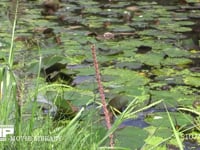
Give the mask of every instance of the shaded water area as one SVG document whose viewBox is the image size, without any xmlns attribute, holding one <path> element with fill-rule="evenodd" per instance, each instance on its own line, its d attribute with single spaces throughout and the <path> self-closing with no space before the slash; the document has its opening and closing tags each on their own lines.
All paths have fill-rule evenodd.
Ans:
<svg viewBox="0 0 200 150">
<path fill-rule="evenodd" d="M 38 1 L 26 1 L 20 4 L 19 18 L 17 25 L 15 43 L 15 71 L 18 82 L 25 85 L 25 91 L 31 91 L 34 87 L 39 65 L 39 57 L 42 57 L 41 70 L 41 87 L 45 84 L 62 83 L 71 87 L 63 90 L 61 95 L 65 101 L 68 99 L 73 107 L 80 108 L 90 103 L 94 103 L 99 102 L 97 87 L 95 80 L 95 72 L 93 68 L 93 62 L 90 49 L 91 44 L 95 44 L 97 49 L 97 55 L 101 71 L 102 79 L 106 94 L 106 98 L 111 106 L 123 111 L 126 107 L 133 99 L 137 98 L 137 107 L 133 110 L 137 110 L 161 100 L 162 102 L 152 107 L 137 113 L 130 119 L 124 121 L 120 126 L 116 136 L 123 144 L 120 146 L 130 147 L 134 149 L 140 148 L 147 142 L 146 148 L 154 146 L 151 140 L 146 140 L 149 134 L 153 132 L 152 138 L 162 141 L 173 134 L 166 110 L 168 110 L 176 126 L 183 134 L 182 138 L 185 144 L 185 149 L 195 149 L 200 148 L 198 137 L 191 139 L 183 138 L 190 134 L 199 135 L 199 115 L 183 108 L 187 108 L 198 112 L 200 105 L 200 38 L 200 2 L 193 0 L 181 0 L 163 1 L 144 0 L 146 1 L 114 0 L 110 2 L 106 0 L 95 1 L 90 0 L 86 2 L 82 0 L 61 0 L 59 6 L 55 10 Z M 12 19 L 11 3 L 3 0 L 0 4 L 2 10 L 0 28 L 0 60 L 3 64 L 8 55 L 7 49 L 10 41 L 10 30 Z M 145 135 L 137 138 L 142 141 L 132 147 L 130 139 L 123 140 L 123 134 L 132 137 L 136 136 L 131 134 L 133 131 L 137 134 Z M 168 149 L 178 149 L 176 144 L 170 139 L 157 146 L 160 148 L 165 147 Z M 53 101 L 56 96 L 57 90 L 52 88 L 46 91 L 47 98 Z M 52 109 L 47 107 L 43 109 L 45 112 Z"/>
</svg>

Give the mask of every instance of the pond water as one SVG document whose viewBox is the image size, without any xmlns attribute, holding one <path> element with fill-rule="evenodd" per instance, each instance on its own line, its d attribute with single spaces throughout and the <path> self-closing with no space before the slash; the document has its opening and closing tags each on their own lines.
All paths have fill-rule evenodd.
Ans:
<svg viewBox="0 0 200 150">
<path fill-rule="evenodd" d="M 108 101 L 117 95 L 125 96 L 130 103 L 136 96 L 139 104 L 138 108 L 144 107 L 162 99 L 163 102 L 143 112 L 140 112 L 136 118 L 127 120 L 121 125 L 121 129 L 118 134 L 120 140 L 121 132 L 127 132 L 133 130 L 143 133 L 151 132 L 152 128 L 158 128 L 155 132 L 154 138 L 166 138 L 166 133 L 171 133 L 170 125 L 165 110 L 163 103 L 169 108 L 177 109 L 175 111 L 168 110 L 178 126 L 184 127 L 192 125 L 194 117 L 200 117 L 185 111 L 179 111 L 178 108 L 182 107 L 190 108 L 198 111 L 200 97 L 199 93 L 200 85 L 200 4 L 199 0 L 174 0 L 170 1 L 150 0 L 141 1 L 119 0 L 114 0 L 110 2 L 106 0 L 97 1 L 91 0 L 86 1 L 80 0 L 64 0 L 50 8 L 45 4 L 40 1 L 25 1 L 20 4 L 20 10 L 18 14 L 14 52 L 15 60 L 14 65 L 16 75 L 19 80 L 25 82 L 28 91 L 35 87 L 34 82 L 38 73 L 39 61 L 39 57 L 42 57 L 41 72 L 41 87 L 45 84 L 64 83 L 72 88 L 64 90 L 64 100 L 70 100 L 73 106 L 80 107 L 85 105 L 98 94 L 94 74 L 93 63 L 90 48 L 91 44 L 96 44 L 97 56 L 101 71 L 103 84 L 105 89 Z M 1 17 L 0 30 L 0 60 L 3 64 L 8 55 L 8 49 L 10 41 L 10 35 L 13 18 L 13 2 L 5 1 L 0 2 Z M 186 149 L 198 146 L 198 142 L 193 145 L 190 140 L 185 140 Z M 45 92 L 50 95 L 49 98 L 57 92 L 56 89 L 50 89 Z M 195 125 L 191 133 L 199 133 Z M 100 101 L 98 95 L 96 101 Z M 147 137 L 140 137 L 143 140 Z M 163 135 L 158 133 L 163 131 Z M 143 145 L 137 145 L 138 148 Z"/>
</svg>

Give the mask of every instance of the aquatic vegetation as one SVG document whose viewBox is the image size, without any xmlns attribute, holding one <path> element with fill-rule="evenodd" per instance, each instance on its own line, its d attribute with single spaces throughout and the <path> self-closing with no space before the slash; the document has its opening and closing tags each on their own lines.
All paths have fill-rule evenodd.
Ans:
<svg viewBox="0 0 200 150">
<path fill-rule="evenodd" d="M 33 123 L 29 128 L 22 128 L 34 133 L 41 133 L 44 122 L 50 118 L 50 123 L 53 127 L 52 134 L 56 130 L 66 134 L 65 124 L 71 131 L 73 122 L 77 133 L 80 125 L 85 124 L 97 131 L 96 139 L 99 147 L 107 146 L 106 138 L 108 135 L 100 122 L 102 113 L 100 99 L 93 66 L 93 61 L 90 49 L 91 44 L 95 44 L 99 67 L 101 74 L 102 83 L 105 89 L 105 99 L 115 119 L 122 121 L 121 125 L 114 121 L 115 130 L 110 127 L 115 139 L 116 146 L 131 149 L 150 149 L 157 148 L 163 149 L 180 147 L 177 141 L 182 142 L 185 147 L 189 147 L 192 142 L 184 137 L 188 134 L 199 133 L 199 119 L 197 103 L 199 99 L 200 75 L 200 61 L 199 0 L 193 0 L 180 1 L 174 0 L 169 2 L 163 1 L 121 1 L 104 1 L 63 0 L 27 1 L 19 3 L 20 10 L 17 14 L 18 20 L 14 19 L 14 10 L 17 1 L 0 1 L 0 12 L 8 12 L 8 17 L 5 13 L 0 14 L 0 62 L 1 100 L 3 96 L 3 89 L 7 74 L 13 77 L 12 84 L 16 83 L 18 90 L 17 95 L 20 100 L 20 121 L 25 122 L 29 121 Z M 89 123 L 83 121 L 90 111 L 95 112 Z M 131 115 L 124 119 L 124 111 L 132 105 Z M 14 20 L 16 21 L 15 35 L 11 35 Z M 11 54 L 7 53 L 11 43 L 13 44 Z M 14 114 L 11 110 L 9 118 L 13 118 Z M 194 139 L 196 143 L 195 149 L 198 145 L 199 139 Z M 9 124 L 16 120 L 8 119 Z M 14 103 L 8 108 L 13 110 Z M 6 70 L 9 65 L 12 71 Z M 88 132 L 83 128 L 80 132 Z M 82 138 L 73 134 L 77 139 Z M 37 116 L 34 118 L 32 112 Z M 179 134 L 180 138 L 175 137 Z"/>
</svg>

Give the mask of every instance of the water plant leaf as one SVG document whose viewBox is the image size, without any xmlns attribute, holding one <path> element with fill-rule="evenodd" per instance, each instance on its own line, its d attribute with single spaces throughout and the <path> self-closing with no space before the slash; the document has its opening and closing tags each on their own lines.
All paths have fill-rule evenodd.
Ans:
<svg viewBox="0 0 200 150">
<path fill-rule="evenodd" d="M 200 86 L 200 79 L 199 81 L 200 77 L 190 76 L 188 76 L 184 78 L 184 80 L 185 84 L 193 86 L 198 87 Z"/>
<path fill-rule="evenodd" d="M 105 75 L 112 75 L 117 76 L 119 77 L 117 81 L 116 80 L 114 81 L 109 82 L 109 84 L 113 84 L 111 83 L 122 85 L 122 84 L 126 84 L 126 86 L 131 85 L 140 86 L 138 85 L 143 85 L 147 83 L 148 83 L 149 79 L 141 75 L 137 72 L 132 71 L 124 69 L 117 69 L 119 68 L 115 69 L 107 68 L 102 71 L 102 73 Z"/>
<path fill-rule="evenodd" d="M 142 128 L 132 127 L 127 127 L 125 128 L 115 132 L 116 136 L 116 141 L 117 139 L 116 146 L 119 146 L 131 149 L 137 149 L 141 147 L 143 144 L 144 146 L 144 140 L 147 138 L 148 134 L 146 131 L 141 129 Z"/>
<path fill-rule="evenodd" d="M 145 64 L 150 66 L 159 67 L 161 63 L 163 60 L 163 54 L 155 53 L 147 53 L 145 54 L 136 54 L 135 56 L 137 60 Z"/>
<path fill-rule="evenodd" d="M 62 56 L 58 56 L 54 55 L 56 56 L 51 56 L 43 58 L 42 62 L 43 60 L 43 65 L 47 67 L 49 67 L 60 61 L 62 61 L 64 57 Z"/>
<path fill-rule="evenodd" d="M 115 65 L 117 68 L 126 69 L 134 70 L 138 70 L 142 68 L 143 64 L 139 62 L 135 61 L 133 62 L 120 62 Z"/>
<path fill-rule="evenodd" d="M 159 144 L 163 142 L 165 140 L 161 137 L 157 136 L 152 136 L 150 137 L 149 137 L 145 140 L 146 144 L 153 146 L 159 145 Z"/>
<path fill-rule="evenodd" d="M 176 48 L 166 48 L 162 50 L 164 51 L 163 52 L 170 57 L 184 57 L 192 55 L 187 51 Z"/>
<path fill-rule="evenodd" d="M 170 121 L 169 123 L 168 117 L 166 113 L 167 112 L 160 112 L 152 114 L 151 118 L 146 117 L 145 121 L 150 124 L 157 127 L 160 126 L 170 128 L 171 126 Z M 192 117 L 189 115 L 184 114 L 186 115 L 184 115 L 180 113 L 175 112 L 171 112 L 170 114 L 172 117 L 174 125 L 179 125 L 183 126 L 190 125 L 192 121 Z"/>
<path fill-rule="evenodd" d="M 164 65 L 176 65 L 183 66 L 189 64 L 193 63 L 192 62 L 192 60 L 187 58 L 169 58 L 165 59 L 162 63 Z"/>
</svg>

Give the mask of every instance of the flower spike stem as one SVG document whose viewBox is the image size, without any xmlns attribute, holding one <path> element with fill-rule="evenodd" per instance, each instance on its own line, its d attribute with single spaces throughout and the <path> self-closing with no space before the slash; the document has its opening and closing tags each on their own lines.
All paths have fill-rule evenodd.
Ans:
<svg viewBox="0 0 200 150">
<path fill-rule="evenodd" d="M 96 55 L 96 49 L 94 44 L 92 45 L 91 46 L 91 47 L 93 59 L 94 66 L 96 75 L 96 80 L 98 85 L 98 89 L 100 94 L 102 106 L 103 106 L 103 110 L 105 117 L 106 125 L 109 131 L 110 128 L 111 130 L 111 120 L 108 109 L 107 108 L 107 104 L 105 98 L 104 90 L 101 82 L 101 77 L 98 65 L 98 63 Z M 111 133 L 109 137 L 110 139 L 110 146 L 113 147 L 114 147 L 113 133 L 112 135 Z"/>
</svg>

